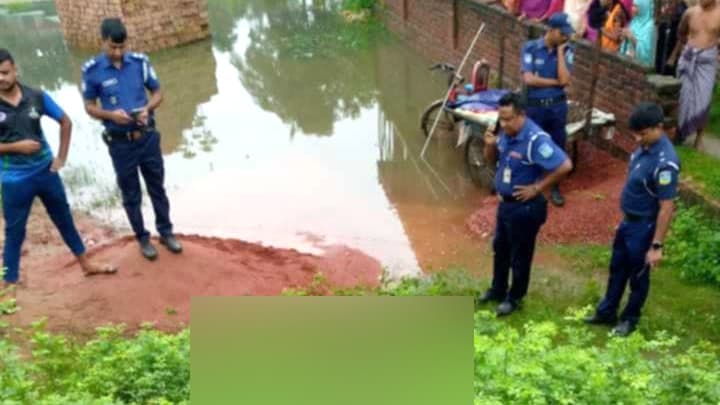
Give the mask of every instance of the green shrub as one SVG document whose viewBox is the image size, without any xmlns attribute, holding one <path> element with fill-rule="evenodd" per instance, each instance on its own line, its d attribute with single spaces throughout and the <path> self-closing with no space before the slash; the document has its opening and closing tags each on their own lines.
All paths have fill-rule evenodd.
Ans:
<svg viewBox="0 0 720 405">
<path fill-rule="evenodd" d="M 475 353 L 475 404 L 686 404 L 717 404 L 720 400 L 720 363 L 716 349 L 706 343 L 701 343 L 682 353 L 672 352 L 678 340 L 662 333 L 648 341 L 638 333 L 627 339 L 613 338 L 603 347 L 592 345 L 592 336 L 586 327 L 569 326 L 562 328 L 553 322 L 529 323 L 520 331 L 496 320 L 488 312 L 480 312 L 476 314 Z"/>
<path fill-rule="evenodd" d="M 487 311 L 476 311 L 474 337 L 474 382 L 475 404 L 694 404 L 720 404 L 720 360 L 717 347 L 702 341 L 686 350 L 678 346 L 678 339 L 661 332 L 649 340 L 638 333 L 626 339 L 612 338 L 598 346 L 594 329 L 576 323 L 591 309 L 587 308 L 570 314 L 563 322 L 529 322 L 519 328 L 498 320 Z M 131 338 L 125 337 L 122 327 L 99 328 L 96 335 L 85 343 L 47 332 L 41 321 L 28 333 L 30 354 L 21 358 L 19 348 L 0 335 L 0 405 L 36 404 L 41 405 L 116 405 L 137 404 L 154 405 L 187 404 L 189 399 L 190 342 L 188 329 L 177 334 L 166 334 L 146 328 Z M 392 295 L 472 295 L 480 290 L 480 281 L 464 272 L 447 272 L 420 279 L 406 279 L 371 290 L 345 290 L 345 294 Z M 317 276 L 312 290 L 323 291 L 325 279 Z M 294 290 L 293 294 L 306 295 L 304 291 Z"/>
<path fill-rule="evenodd" d="M 720 286 L 720 224 L 710 219 L 700 211 L 700 207 L 688 207 L 680 206 L 675 215 L 667 241 L 665 252 L 666 262 L 664 266 L 679 271 L 682 277 L 689 280 L 705 282 Z"/>
<path fill-rule="evenodd" d="M 186 403 L 189 399 L 189 330 L 171 335 L 148 329 L 143 330 L 130 339 L 123 336 L 122 326 L 99 328 L 96 337 L 83 344 L 63 336 L 45 332 L 43 323 L 38 323 L 30 335 L 31 354 L 28 359 L 20 359 L 18 348 L 0 338 L 0 404 L 76 404 L 99 405 L 122 404 L 149 404 L 160 405 Z"/>
</svg>

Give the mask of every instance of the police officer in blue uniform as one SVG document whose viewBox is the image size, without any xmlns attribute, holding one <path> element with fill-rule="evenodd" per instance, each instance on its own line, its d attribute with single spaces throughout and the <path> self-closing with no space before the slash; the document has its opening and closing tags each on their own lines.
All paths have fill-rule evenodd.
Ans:
<svg viewBox="0 0 720 405">
<path fill-rule="evenodd" d="M 102 21 L 101 30 L 104 52 L 85 63 L 82 69 L 83 93 L 86 110 L 90 116 L 103 121 L 105 128 L 103 135 L 109 149 L 125 209 L 134 233 L 140 244 L 142 254 L 149 260 L 155 260 L 158 254 L 151 242 L 149 232 L 145 229 L 141 207 L 141 191 L 139 171 L 143 177 L 152 202 L 161 243 L 174 253 L 180 253 L 183 247 L 173 234 L 173 228 L 169 214 L 169 203 L 164 186 L 164 163 L 160 146 L 160 135 L 155 127 L 154 111 L 162 101 L 162 92 L 155 72 L 147 56 L 143 54 L 126 52 L 127 30 L 119 19 L 109 18 Z M 148 100 L 147 91 L 152 95 Z M 100 106 L 96 105 L 99 98 Z"/>
<path fill-rule="evenodd" d="M 628 178 L 621 195 L 621 207 L 624 217 L 617 230 L 613 245 L 608 284 L 605 296 L 596 309 L 596 313 L 586 319 L 586 323 L 616 325 L 612 332 L 625 337 L 634 331 L 641 315 L 641 310 L 649 292 L 650 272 L 662 259 L 663 241 L 671 222 L 674 210 L 674 200 L 678 194 L 678 177 L 680 169 L 680 162 L 671 142 L 665 134 L 663 128 L 664 115 L 660 107 L 652 103 L 641 103 L 633 111 L 629 120 L 629 127 L 640 145 L 630 157 Z M 617 324 L 617 310 L 628 281 L 630 285 L 630 296 Z"/>
<path fill-rule="evenodd" d="M 495 188 L 501 201 L 498 208 L 495 236 L 493 243 L 494 263 L 492 286 L 485 294 L 477 299 L 479 303 L 494 301 L 501 302 L 496 311 L 499 316 L 508 315 L 518 308 L 528 289 L 531 266 L 537 234 L 547 218 L 547 201 L 542 195 L 571 171 L 573 165 L 566 155 L 539 126 L 526 116 L 522 98 L 519 94 L 509 93 L 502 97 L 499 103 L 499 124 L 502 130 L 497 136 L 491 131 L 486 133 L 484 154 L 488 162 L 497 162 Z M 512 267 L 512 286 L 508 289 L 508 275 Z"/>
<path fill-rule="evenodd" d="M 117 268 L 107 265 L 97 265 L 87 259 L 83 242 L 74 224 L 62 181 L 58 173 L 64 165 L 68 155 L 72 125 L 70 119 L 46 92 L 34 89 L 21 84 L 17 80 L 17 69 L 12 56 L 6 49 L 0 49 L 0 171 L 2 206 L 5 223 L 5 239 L 3 248 L 4 288 L 16 284 L 19 280 L 21 250 L 26 234 L 26 226 L 34 199 L 39 197 L 65 242 L 77 259 L 85 275 L 116 272 Z M 60 144 L 58 156 L 54 158 L 41 127 L 41 118 L 44 114 L 60 124 Z"/>
<path fill-rule="evenodd" d="M 566 13 L 554 13 L 547 22 L 550 28 L 543 37 L 526 42 L 522 49 L 521 70 L 526 88 L 526 94 L 527 116 L 536 123 L 551 136 L 555 144 L 564 150 L 567 136 L 566 129 L 568 107 L 565 89 L 570 83 L 573 61 L 574 49 L 567 43 L 574 30 Z M 551 191 L 551 202 L 557 206 L 562 206 L 565 202 L 557 184 Z"/>
</svg>

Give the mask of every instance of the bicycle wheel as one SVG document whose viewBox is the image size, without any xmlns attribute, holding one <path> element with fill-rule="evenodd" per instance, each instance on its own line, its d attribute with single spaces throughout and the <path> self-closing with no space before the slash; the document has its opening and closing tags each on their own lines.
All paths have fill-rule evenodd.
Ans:
<svg viewBox="0 0 720 405">
<path fill-rule="evenodd" d="M 483 137 L 475 134 L 472 134 L 466 143 L 465 154 L 465 162 L 469 177 L 478 187 L 488 188 L 492 187 L 495 175 L 495 170 L 494 166 L 488 164 L 485 159 L 483 152 L 484 148 L 484 141 Z"/>
<path fill-rule="evenodd" d="M 456 121 L 452 115 L 442 109 L 443 100 L 439 99 L 430 104 L 426 109 L 421 116 L 421 128 L 425 137 L 428 137 L 438 115 L 439 113 L 440 116 L 435 132 L 449 132 L 454 130 L 454 125 Z"/>
</svg>

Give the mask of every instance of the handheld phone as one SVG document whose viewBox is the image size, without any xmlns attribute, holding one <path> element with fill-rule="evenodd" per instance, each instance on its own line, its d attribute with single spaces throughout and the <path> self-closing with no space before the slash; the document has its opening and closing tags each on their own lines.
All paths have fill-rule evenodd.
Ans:
<svg viewBox="0 0 720 405">
<path fill-rule="evenodd" d="M 499 119 L 497 120 L 496 121 L 493 130 L 493 134 L 496 136 L 498 136 L 500 132 L 501 128 L 500 121 Z"/>
<path fill-rule="evenodd" d="M 135 108 L 137 109 L 133 109 L 130 113 L 130 115 L 137 125 L 141 126 L 139 127 L 143 127 L 146 125 L 140 122 L 139 121 L 139 115 L 143 110 L 143 108 Z"/>
</svg>

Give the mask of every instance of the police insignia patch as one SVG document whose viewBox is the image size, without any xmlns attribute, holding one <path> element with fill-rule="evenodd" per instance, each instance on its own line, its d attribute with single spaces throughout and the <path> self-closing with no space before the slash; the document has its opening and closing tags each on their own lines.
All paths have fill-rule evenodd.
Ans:
<svg viewBox="0 0 720 405">
<path fill-rule="evenodd" d="M 40 116 L 38 112 L 35 107 L 36 106 L 32 106 L 30 112 L 28 113 L 28 117 L 34 120 L 40 118 Z"/>
<path fill-rule="evenodd" d="M 554 152 L 552 147 L 547 143 L 543 143 L 539 148 L 538 150 L 541 156 L 546 159 L 552 156 Z"/>
<path fill-rule="evenodd" d="M 665 186 L 665 185 L 669 185 L 672 181 L 672 173 L 668 170 L 664 170 L 666 171 L 661 171 L 658 176 L 658 180 L 659 184 Z"/>
</svg>

